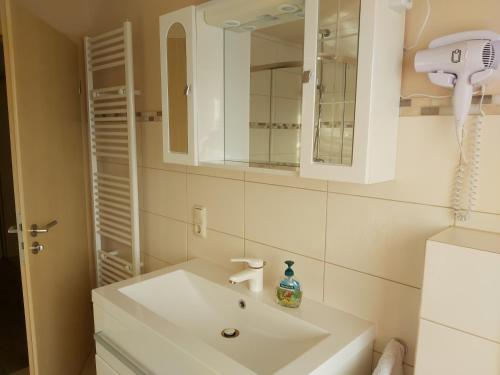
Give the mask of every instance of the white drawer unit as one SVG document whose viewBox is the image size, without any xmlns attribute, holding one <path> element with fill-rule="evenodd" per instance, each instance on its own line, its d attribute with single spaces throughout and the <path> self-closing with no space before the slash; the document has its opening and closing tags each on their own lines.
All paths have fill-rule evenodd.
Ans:
<svg viewBox="0 0 500 375">
<path fill-rule="evenodd" d="M 428 240 L 427 245 L 417 354 L 416 375 L 441 375 L 445 374 L 462 375 L 478 374 L 483 375 L 500 375 L 500 234 L 457 228 L 450 228 Z"/>
</svg>

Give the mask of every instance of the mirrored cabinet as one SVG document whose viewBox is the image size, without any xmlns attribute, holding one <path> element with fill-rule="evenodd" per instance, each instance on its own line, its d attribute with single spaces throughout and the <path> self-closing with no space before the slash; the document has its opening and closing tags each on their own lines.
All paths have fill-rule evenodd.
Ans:
<svg viewBox="0 0 500 375">
<path fill-rule="evenodd" d="M 266 170 L 275 173 L 297 174 L 304 177 L 359 183 L 373 183 L 394 179 L 405 13 L 393 0 L 213 0 L 196 7 L 189 7 L 160 17 L 160 34 L 165 161 L 192 165 L 207 164 L 223 167 Z"/>
</svg>

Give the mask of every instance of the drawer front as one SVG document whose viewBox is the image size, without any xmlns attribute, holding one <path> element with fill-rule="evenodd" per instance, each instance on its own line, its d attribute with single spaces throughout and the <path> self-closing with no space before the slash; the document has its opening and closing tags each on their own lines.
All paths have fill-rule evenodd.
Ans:
<svg viewBox="0 0 500 375">
<path fill-rule="evenodd" d="M 420 320 L 419 337 L 415 370 L 415 375 L 496 375 L 500 374 L 500 344 L 471 335 L 424 320 Z"/>
<path fill-rule="evenodd" d="M 95 356 L 96 366 L 96 374 L 99 375 L 120 375 L 115 371 L 98 355 Z"/>
<path fill-rule="evenodd" d="M 116 317 L 94 304 L 94 316 L 96 351 L 98 355 L 120 375 L 149 375 L 172 374 L 195 375 L 215 374 L 211 370 L 200 363 L 187 353 L 182 351 L 171 343 L 163 339 L 157 334 L 147 329 L 143 325 L 130 321 L 123 323 Z"/>
<path fill-rule="evenodd" d="M 470 249 L 441 243 L 429 241 L 427 245 L 423 293 L 422 298 L 421 317 L 431 321 L 437 322 L 493 341 L 500 342 L 500 300 L 499 296 L 500 284 L 500 254 L 496 253 Z"/>
</svg>

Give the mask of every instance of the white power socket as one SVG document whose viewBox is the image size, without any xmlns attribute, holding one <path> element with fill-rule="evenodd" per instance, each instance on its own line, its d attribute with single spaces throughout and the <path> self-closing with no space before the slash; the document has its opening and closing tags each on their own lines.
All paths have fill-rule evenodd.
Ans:
<svg viewBox="0 0 500 375">
<path fill-rule="evenodd" d="M 205 238 L 207 237 L 207 211 L 206 207 L 196 205 L 193 209 L 194 210 L 193 214 L 194 220 L 194 233 L 198 236 Z"/>
</svg>

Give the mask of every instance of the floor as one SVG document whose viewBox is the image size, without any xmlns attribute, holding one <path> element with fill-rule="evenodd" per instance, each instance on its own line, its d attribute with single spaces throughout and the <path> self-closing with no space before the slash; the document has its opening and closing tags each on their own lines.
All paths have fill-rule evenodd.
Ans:
<svg viewBox="0 0 500 375">
<path fill-rule="evenodd" d="M 23 305 L 22 290 L 19 263 L 19 258 L 5 258 L 0 260 L 0 362 L 0 375 L 9 375 L 13 373 L 18 374 L 17 371 L 24 369 L 28 366 L 28 360 L 26 334 Z M 23 372 L 27 374 L 27 371 Z"/>
<path fill-rule="evenodd" d="M 10 374 L 11 375 L 29 375 L 29 369 L 27 368 L 23 368 L 23 369 L 16 371 Z"/>
</svg>

